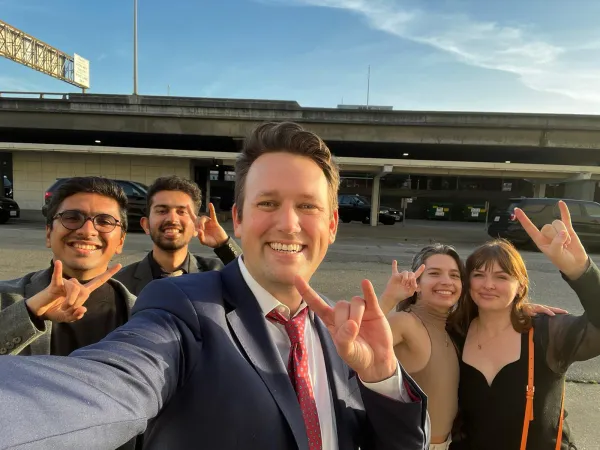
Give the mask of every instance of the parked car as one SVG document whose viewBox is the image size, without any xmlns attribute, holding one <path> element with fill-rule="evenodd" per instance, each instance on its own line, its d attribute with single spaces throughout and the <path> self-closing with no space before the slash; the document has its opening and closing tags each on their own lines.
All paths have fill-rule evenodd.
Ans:
<svg viewBox="0 0 600 450">
<path fill-rule="evenodd" d="M 524 246 L 532 244 L 531 240 L 516 218 L 514 212 L 515 207 L 522 209 L 536 226 L 540 228 L 556 219 L 560 219 L 560 212 L 558 206 L 559 199 L 549 198 L 513 198 L 508 208 L 499 210 L 491 216 L 491 222 L 488 228 L 488 234 L 492 237 L 503 237 L 518 246 Z M 576 200 L 565 200 L 570 211 L 573 227 L 583 243 L 589 246 L 597 246 L 600 242 L 600 204 L 592 201 Z"/>
<path fill-rule="evenodd" d="M 16 201 L 10 198 L 0 197 L 0 224 L 6 223 L 9 219 L 14 218 L 20 218 L 20 209 Z"/>
<path fill-rule="evenodd" d="M 354 221 L 360 221 L 366 224 L 370 224 L 371 204 L 365 197 L 358 195 L 352 195 L 344 194 L 338 196 L 338 205 L 339 217 L 342 222 L 347 223 Z M 379 215 L 379 222 L 386 225 L 390 225 L 403 220 L 403 213 L 397 209 L 385 206 L 380 206 Z"/>
<path fill-rule="evenodd" d="M 0 194 L 0 197 L 3 197 L 11 199 L 13 198 L 13 186 L 11 182 L 7 177 L 8 176 L 4 175 L 3 178 L 4 195 Z"/>
<path fill-rule="evenodd" d="M 129 230 L 141 230 L 140 220 L 145 214 L 147 195 L 147 186 L 141 183 L 125 180 L 117 180 L 113 180 L 122 187 L 128 199 L 128 208 L 127 213 Z M 54 193 L 58 188 L 62 184 L 70 178 L 58 178 L 46 191 L 44 195 L 44 204 L 42 207 L 42 213 L 46 218 L 48 205 Z"/>
</svg>

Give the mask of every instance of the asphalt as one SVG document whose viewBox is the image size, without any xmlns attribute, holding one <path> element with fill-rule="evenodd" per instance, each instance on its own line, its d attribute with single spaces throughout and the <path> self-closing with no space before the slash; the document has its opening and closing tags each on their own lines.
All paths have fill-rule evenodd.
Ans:
<svg viewBox="0 0 600 450">
<path fill-rule="evenodd" d="M 455 245 L 462 257 L 466 257 L 478 245 L 489 239 L 483 223 L 470 223 L 409 221 L 390 226 L 371 227 L 360 223 L 340 224 L 336 242 L 331 246 L 323 263 L 311 282 L 316 289 L 333 300 L 350 298 L 360 292 L 360 281 L 365 278 L 371 280 L 377 292 L 382 292 L 391 270 L 391 261 L 397 259 L 401 268 L 409 267 L 412 257 L 422 246 L 431 242 L 441 242 Z M 575 436 L 578 449 L 593 450 L 600 448 L 600 429 L 597 425 L 600 421 L 600 357 L 589 361 L 574 364 L 568 372 L 567 401 L 568 420 Z M 45 247 L 44 220 L 38 211 L 23 211 L 22 218 L 0 226 L 0 279 L 14 278 L 46 266 L 50 262 L 51 254 Z M 582 314 L 583 310 L 577 298 L 543 254 L 531 251 L 522 251 L 531 280 L 531 294 L 533 301 L 562 307 L 574 314 Z M 151 241 L 144 233 L 132 232 L 127 235 L 124 252 L 113 261 L 127 264 L 141 259 L 151 248 Z M 195 241 L 191 245 L 192 252 L 209 256 L 215 255 Z M 232 230 L 231 222 L 225 222 L 224 227 L 230 234 Z M 592 253 L 592 259 L 600 262 L 600 254 Z"/>
</svg>

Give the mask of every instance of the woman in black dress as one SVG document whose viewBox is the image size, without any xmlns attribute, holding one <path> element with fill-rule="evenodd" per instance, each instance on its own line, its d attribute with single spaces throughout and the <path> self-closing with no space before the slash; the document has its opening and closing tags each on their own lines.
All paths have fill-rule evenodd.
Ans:
<svg viewBox="0 0 600 450">
<path fill-rule="evenodd" d="M 538 230 L 521 210 L 515 209 L 516 217 L 538 247 L 560 271 L 565 280 L 577 294 L 586 313 L 579 317 L 568 315 L 529 317 L 523 310 L 528 300 L 529 281 L 524 262 L 517 250 L 508 242 L 501 240 L 492 241 L 475 250 L 466 262 L 468 287 L 467 294 L 450 320 L 460 353 L 459 420 L 451 449 L 504 450 L 529 450 L 576 449 L 568 425 L 561 420 L 563 393 L 566 371 L 573 362 L 587 360 L 600 355 L 600 270 L 590 259 L 573 229 L 568 208 L 564 202 L 560 202 L 561 219 Z M 532 414 L 526 411 L 530 356 L 532 360 L 534 389 L 528 389 L 533 395 Z M 528 344 L 532 330 L 532 347 Z"/>
</svg>

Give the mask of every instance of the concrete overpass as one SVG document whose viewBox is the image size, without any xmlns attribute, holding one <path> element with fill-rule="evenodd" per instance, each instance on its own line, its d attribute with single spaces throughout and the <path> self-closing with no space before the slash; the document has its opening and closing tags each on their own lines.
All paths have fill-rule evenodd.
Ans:
<svg viewBox="0 0 600 450">
<path fill-rule="evenodd" d="M 354 110 L 303 107 L 293 101 L 240 100 L 79 94 L 61 94 L 58 99 L 47 93 L 43 98 L 17 98 L 0 94 L 0 126 L 4 128 L 23 129 L 85 131 L 197 136 L 218 136 L 243 139 L 256 124 L 269 120 L 280 121 L 289 120 L 304 124 L 327 141 L 448 145 L 509 147 L 513 148 L 526 147 L 544 149 L 600 149 L 600 116 L 487 113 Z"/>
<path fill-rule="evenodd" d="M 75 173 L 98 174 L 111 177 L 126 176 L 146 182 L 165 173 L 177 173 L 191 177 L 190 161 L 203 161 L 231 165 L 245 136 L 260 122 L 294 120 L 323 137 L 339 160 L 343 170 L 377 175 L 372 194 L 377 194 L 379 177 L 394 173 L 504 177 L 508 176 L 539 180 L 540 187 L 550 181 L 568 181 L 574 197 L 592 197 L 600 172 L 598 165 L 600 145 L 600 116 L 486 113 L 353 110 L 302 107 L 295 101 L 278 101 L 72 94 L 29 96 L 0 93 L 0 150 L 13 154 L 15 185 L 27 186 L 19 200 L 27 206 L 41 201 L 40 193 L 51 179 Z"/>
</svg>

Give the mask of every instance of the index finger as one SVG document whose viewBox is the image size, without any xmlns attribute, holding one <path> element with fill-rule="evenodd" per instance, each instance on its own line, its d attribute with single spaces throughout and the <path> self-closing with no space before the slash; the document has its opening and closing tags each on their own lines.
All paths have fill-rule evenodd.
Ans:
<svg viewBox="0 0 600 450">
<path fill-rule="evenodd" d="M 310 286 L 304 279 L 297 275 L 295 278 L 295 286 L 298 291 L 310 309 L 311 309 L 327 324 L 333 323 L 333 308 L 326 303 Z"/>
<path fill-rule="evenodd" d="M 51 280 L 51 284 L 53 284 L 60 287 L 64 286 L 64 282 L 62 272 L 62 262 L 59 260 L 55 260 L 54 263 L 53 268 L 53 272 Z"/>
<path fill-rule="evenodd" d="M 102 274 L 96 277 L 84 285 L 91 291 L 93 291 L 105 283 L 114 275 L 121 269 L 122 265 L 121 264 L 117 264 Z"/>
<path fill-rule="evenodd" d="M 561 220 L 565 225 L 570 235 L 575 234 L 572 224 L 570 212 L 568 207 L 564 201 L 560 200 L 558 205 L 560 210 L 561 216 Z"/>
<path fill-rule="evenodd" d="M 543 237 L 539 229 L 535 226 L 524 212 L 519 208 L 515 208 L 515 215 L 525 231 L 529 235 L 536 245 L 541 245 Z"/>
<path fill-rule="evenodd" d="M 211 201 L 209 204 L 209 218 L 217 224 L 219 223 L 217 218 L 214 206 Z"/>
<path fill-rule="evenodd" d="M 398 265 L 397 260 L 393 260 L 392 263 L 392 275 L 398 274 Z"/>
<path fill-rule="evenodd" d="M 188 204 L 186 208 L 188 213 L 192 219 L 195 224 L 197 220 L 197 216 L 194 212 L 191 206 Z"/>
<path fill-rule="evenodd" d="M 372 284 L 369 280 L 366 279 L 362 281 L 361 285 L 363 293 L 363 297 L 365 301 L 365 312 L 371 312 L 379 310 L 382 316 L 383 314 L 380 308 L 379 303 Z"/>
</svg>

